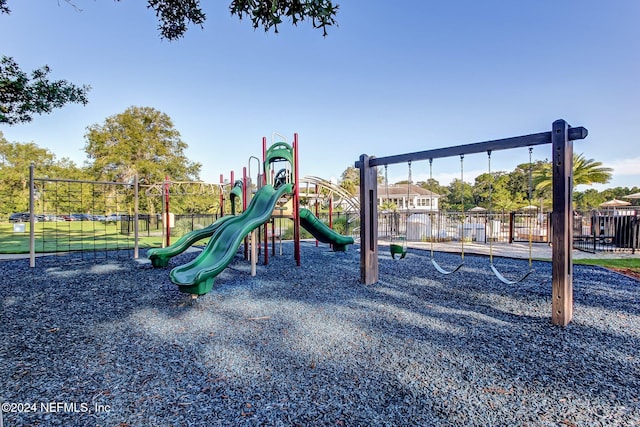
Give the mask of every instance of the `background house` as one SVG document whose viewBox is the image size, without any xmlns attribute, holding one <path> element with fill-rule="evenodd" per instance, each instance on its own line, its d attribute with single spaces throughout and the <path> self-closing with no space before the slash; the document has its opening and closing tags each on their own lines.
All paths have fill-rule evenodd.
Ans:
<svg viewBox="0 0 640 427">
<path fill-rule="evenodd" d="M 383 206 L 388 202 L 395 204 L 397 210 L 404 210 L 437 211 L 439 208 L 439 201 L 440 195 L 412 183 L 408 188 L 407 184 L 389 184 L 388 187 L 384 185 L 379 185 L 377 190 L 378 192 L 378 206 L 381 211 Z"/>
</svg>

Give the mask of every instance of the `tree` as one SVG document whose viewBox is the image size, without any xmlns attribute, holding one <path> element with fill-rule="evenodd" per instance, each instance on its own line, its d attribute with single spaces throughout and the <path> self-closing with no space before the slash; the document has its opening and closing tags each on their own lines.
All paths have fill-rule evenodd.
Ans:
<svg viewBox="0 0 640 427">
<path fill-rule="evenodd" d="M 574 153 L 573 158 L 573 167 L 572 171 L 573 179 L 573 186 L 582 185 L 589 185 L 595 183 L 599 183 L 604 184 L 609 182 L 614 169 L 602 166 L 602 162 L 595 161 L 594 159 L 586 159 L 583 154 L 578 154 Z M 534 186 L 536 190 L 545 190 L 552 187 L 552 166 L 550 162 L 545 162 L 542 166 L 534 171 Z"/>
<path fill-rule="evenodd" d="M 33 71 L 29 75 L 20 69 L 18 65 L 12 58 L 4 56 L 0 60 L 0 124 L 12 125 L 31 121 L 34 115 L 48 113 L 69 103 L 80 103 L 84 105 L 88 103 L 87 94 L 91 88 L 86 85 L 78 87 L 64 80 L 50 81 L 47 77 L 50 71 L 47 65 Z"/>
<path fill-rule="evenodd" d="M 39 147 L 35 143 L 21 144 L 8 142 L 0 132 L 0 208 L 4 214 L 15 212 L 28 211 L 29 201 L 29 168 L 32 161 L 37 165 L 44 167 L 53 163 L 54 157 L 53 153 Z"/>
<path fill-rule="evenodd" d="M 481 174 L 476 177 L 472 192 L 474 205 L 490 209 L 493 202 L 489 199 L 493 199 L 493 193 L 496 189 L 494 179 L 496 172 L 490 174 L 486 173 Z"/>
<path fill-rule="evenodd" d="M 31 72 L 31 78 L 18 66 L 12 58 L 3 56 L 0 66 L 0 124 L 4 123 L 9 125 L 31 121 L 35 114 L 48 113 L 69 103 L 88 103 L 87 93 L 91 88 L 86 85 L 79 87 L 64 80 L 50 81 L 45 78 L 51 70 L 46 65 Z M 232 0 L 229 7 L 230 13 L 237 16 L 240 20 L 247 18 L 251 20 L 254 29 L 261 27 L 267 32 L 272 29 L 277 33 L 279 24 L 286 18 L 290 19 L 293 25 L 297 26 L 298 22 L 311 21 L 314 28 L 322 29 L 323 35 L 327 36 L 327 28 L 337 24 L 335 19 L 339 6 L 330 0 Z M 190 25 L 203 26 L 206 16 L 201 7 L 200 0 L 147 0 L 147 7 L 154 11 L 159 21 L 158 27 L 161 38 L 172 41 L 183 37 Z M 0 14 L 10 14 L 8 0 L 0 0 Z M 65 0 L 71 4 L 72 0 Z"/>
<path fill-rule="evenodd" d="M 352 166 L 351 166 L 346 169 L 343 172 L 340 179 L 339 186 L 344 189 L 352 195 L 358 195 L 359 190 L 360 180 L 359 170 Z"/>
<path fill-rule="evenodd" d="M 254 29 L 261 27 L 268 32 L 272 27 L 277 34 L 277 25 L 281 23 L 283 17 L 290 18 L 294 26 L 306 20 L 310 20 L 314 28 L 323 30 L 323 36 L 327 36 L 327 27 L 337 24 L 335 18 L 340 5 L 334 4 L 331 0 L 232 0 L 230 7 L 231 15 L 237 15 L 241 20 L 245 17 L 250 17 Z"/>
<path fill-rule="evenodd" d="M 54 153 L 33 143 L 9 143 L 0 131 L 0 212 L 5 213 L 27 211 L 29 203 L 29 169 L 32 162 L 34 165 L 36 177 L 66 178 L 73 179 L 87 179 L 83 171 L 67 158 L 57 160 Z"/>
<path fill-rule="evenodd" d="M 574 203 L 576 209 L 582 211 L 586 211 L 593 208 L 597 208 L 599 205 L 607 200 L 605 196 L 596 189 L 591 188 L 581 192 L 575 192 L 574 197 Z"/>
<path fill-rule="evenodd" d="M 89 159 L 88 168 L 94 179 L 115 182 L 132 183 L 137 174 L 140 185 L 148 185 L 164 181 L 167 174 L 173 181 L 198 181 L 201 164 L 189 161 L 184 152 L 188 145 L 181 140 L 179 132 L 175 129 L 172 121 L 168 115 L 150 107 L 140 107 L 132 106 L 122 113 L 108 117 L 102 125 L 95 124 L 87 128 L 85 150 Z M 140 206 L 143 211 L 154 213 L 161 210 L 161 199 L 158 194 L 147 195 L 141 190 L 140 195 Z M 173 199 L 172 211 L 179 214 L 186 206 L 199 205 L 208 210 L 212 207 L 210 197 L 203 197 L 193 203 L 187 198 Z"/>
<path fill-rule="evenodd" d="M 323 30 L 323 35 L 327 36 L 327 28 L 337 24 L 335 18 L 340 6 L 332 0 L 232 0 L 229 7 L 230 13 L 237 16 L 241 20 L 245 18 L 250 19 L 255 29 L 262 27 L 266 32 L 273 28 L 274 32 L 278 33 L 278 25 L 282 23 L 284 18 L 290 19 L 293 25 L 297 26 L 298 22 L 311 21 L 314 28 Z M 200 0 L 147 0 L 147 7 L 154 11 L 159 21 L 158 28 L 162 38 L 169 40 L 176 40 L 184 36 L 190 24 L 202 26 L 206 20 L 206 16 L 201 7 Z M 8 0 L 0 0 L 0 13 L 9 14 Z M 72 0 L 65 0 L 72 5 Z"/>
<path fill-rule="evenodd" d="M 137 173 L 141 184 L 149 184 L 165 180 L 167 173 L 173 180 L 194 181 L 199 179 L 200 164 L 189 161 L 184 152 L 188 145 L 180 139 L 180 133 L 175 129 L 172 121 L 168 115 L 150 107 L 140 107 L 132 106 L 122 113 L 108 117 L 102 125 L 95 124 L 87 128 L 85 150 L 90 161 L 89 167 L 95 179 L 119 182 L 130 182 Z"/>
<path fill-rule="evenodd" d="M 360 172 L 358 168 L 352 166 L 348 166 L 343 172 L 339 181 L 339 186 L 344 189 L 351 194 L 355 196 L 359 196 L 360 176 Z M 377 180 L 378 184 L 383 184 L 385 179 L 383 173 L 383 168 L 377 168 Z"/>
<path fill-rule="evenodd" d="M 278 25 L 282 23 L 284 18 L 290 19 L 293 25 L 297 26 L 298 22 L 310 20 L 314 28 L 323 29 L 323 35 L 327 36 L 327 28 L 337 23 L 335 19 L 339 6 L 331 0 L 232 0 L 229 7 L 230 13 L 237 16 L 240 20 L 247 18 L 251 20 L 254 29 L 262 27 L 266 31 L 273 29 L 277 34 Z M 153 9 L 160 22 L 158 27 L 162 37 L 169 40 L 175 40 L 184 36 L 190 24 L 202 26 L 206 19 L 206 14 L 201 10 L 200 0 L 147 0 L 148 8 Z"/>
<path fill-rule="evenodd" d="M 452 181 L 448 187 L 448 193 L 446 197 L 444 197 L 444 201 L 449 209 L 456 211 L 468 210 L 472 207 L 473 195 L 473 190 L 472 185 L 457 178 Z"/>
</svg>

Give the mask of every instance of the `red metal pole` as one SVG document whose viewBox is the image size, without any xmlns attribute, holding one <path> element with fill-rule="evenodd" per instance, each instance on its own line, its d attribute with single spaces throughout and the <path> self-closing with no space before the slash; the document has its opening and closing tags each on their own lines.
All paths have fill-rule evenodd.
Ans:
<svg viewBox="0 0 640 427">
<path fill-rule="evenodd" d="M 243 167 L 243 186 L 242 209 L 243 213 L 246 208 L 248 200 L 247 199 L 247 194 L 248 196 L 247 189 L 248 182 L 247 177 L 247 167 Z"/>
<path fill-rule="evenodd" d="M 266 137 L 263 137 L 262 141 L 263 149 L 263 166 L 262 164 L 263 170 L 263 185 L 267 185 L 266 170 L 267 165 L 265 164 L 266 160 L 266 152 L 267 148 L 266 147 L 267 141 Z"/>
<path fill-rule="evenodd" d="M 268 165 L 266 163 L 267 139 L 265 136 L 262 140 L 263 150 L 263 184 L 266 185 L 267 183 L 267 169 Z M 266 222 L 263 227 L 264 237 L 264 265 L 268 265 L 268 226 Z"/>
<path fill-rule="evenodd" d="M 244 212 L 245 209 L 247 205 L 247 167 L 243 167 L 243 181 L 242 204 L 242 211 Z M 249 237 L 245 236 L 244 241 L 244 259 L 247 260 L 248 258 L 248 238 Z"/>
<path fill-rule="evenodd" d="M 232 191 L 234 187 L 235 182 L 234 179 L 234 172 L 232 169 L 230 172 L 230 191 Z M 235 213 L 235 207 L 233 204 L 231 207 L 231 214 L 234 215 Z M 232 204 L 235 203 L 235 199 L 232 199 L 230 196 L 230 200 Z"/>
<path fill-rule="evenodd" d="M 333 197 L 332 193 L 330 193 L 329 206 L 329 228 L 333 229 L 332 224 L 333 206 Z M 329 245 L 332 247 L 333 249 L 333 245 Z"/>
<path fill-rule="evenodd" d="M 220 179 L 219 177 L 220 183 L 220 195 L 219 199 L 220 209 L 220 217 L 224 216 L 224 194 L 223 196 L 224 189 L 223 187 L 224 183 L 223 174 L 220 174 Z"/>
<path fill-rule="evenodd" d="M 318 199 L 319 195 L 318 190 L 318 186 L 316 183 L 316 191 L 315 210 L 315 215 L 317 218 L 319 213 L 318 210 L 318 204 L 319 206 Z M 316 238 L 315 244 L 317 248 L 319 246 L 319 242 Z"/>
<path fill-rule="evenodd" d="M 275 240 L 275 220 L 272 216 L 271 223 L 271 228 L 272 234 L 271 232 L 272 248 L 272 256 L 275 256 L 276 249 Z"/>
</svg>

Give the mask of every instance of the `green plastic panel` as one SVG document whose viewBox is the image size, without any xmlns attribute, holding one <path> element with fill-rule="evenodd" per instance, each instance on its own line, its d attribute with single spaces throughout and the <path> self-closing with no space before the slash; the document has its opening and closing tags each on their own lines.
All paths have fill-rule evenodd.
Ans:
<svg viewBox="0 0 640 427">
<path fill-rule="evenodd" d="M 346 245 L 354 243 L 354 239 L 350 236 L 341 235 L 330 228 L 313 214 L 310 210 L 303 208 L 300 211 L 300 224 L 316 238 L 319 242 L 332 244 L 335 251 L 346 251 Z"/>
<path fill-rule="evenodd" d="M 181 291 L 199 295 L 209 292 L 213 285 L 214 278 L 224 270 L 233 259 L 244 237 L 252 231 L 269 220 L 278 200 L 284 195 L 292 193 L 292 184 L 286 184 L 276 190 L 270 185 L 264 186 L 255 194 L 246 210 L 241 215 L 233 217 L 229 220 L 224 222 L 211 238 L 208 245 L 200 255 L 190 262 L 171 270 L 170 275 L 172 282 L 178 285 Z"/>
<path fill-rule="evenodd" d="M 220 218 L 210 225 L 202 229 L 192 231 L 182 236 L 173 244 L 164 248 L 155 248 L 147 250 L 147 256 L 151 261 L 154 268 L 165 267 L 168 265 L 170 258 L 180 254 L 200 240 L 211 237 L 220 226 L 222 224 L 234 216 L 229 215 Z"/>
</svg>

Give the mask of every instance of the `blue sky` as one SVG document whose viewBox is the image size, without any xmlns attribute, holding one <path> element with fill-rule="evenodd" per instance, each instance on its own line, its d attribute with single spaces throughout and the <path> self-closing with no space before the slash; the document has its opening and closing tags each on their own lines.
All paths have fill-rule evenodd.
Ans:
<svg viewBox="0 0 640 427">
<path fill-rule="evenodd" d="M 300 135 L 300 174 L 336 178 L 362 154 L 383 156 L 547 131 L 558 118 L 589 129 L 589 138 L 575 143 L 574 150 L 615 169 L 611 183 L 597 187 L 640 186 L 640 153 L 635 129 L 640 117 L 640 1 L 632 0 L 439 1 L 409 0 L 401 2 L 361 0 L 341 1 L 337 28 L 331 29 L 327 38 L 304 22 L 296 28 L 284 22 L 278 35 L 252 29 L 250 23 L 230 16 L 227 1 L 203 1 L 207 19 L 204 29 L 193 26 L 182 40 L 171 42 L 160 39 L 154 14 L 145 8 L 145 1 L 73 0 L 79 11 L 63 1 L 8 1 L 13 14 L 0 16 L 1 54 L 12 56 L 26 71 L 48 64 L 53 70 L 51 77 L 93 86 L 88 106 L 70 105 L 26 124 L 0 127 L 6 138 L 13 142 L 33 142 L 81 165 L 85 159 L 85 129 L 134 105 L 153 107 L 169 115 L 188 146 L 187 157 L 202 164 L 201 179 L 217 183 L 221 174 L 240 173 L 251 157 L 261 155 L 261 138 L 277 132 L 292 140 L 295 131 Z M 516 164 L 528 161 L 527 149 L 494 152 L 491 170 L 512 170 Z M 444 185 L 461 176 L 458 158 L 434 160 L 434 176 Z M 486 156 L 478 154 L 465 157 L 464 176 L 467 182 L 488 169 Z M 390 181 L 407 179 L 407 165 L 388 166 Z M 414 181 L 428 177 L 428 162 L 415 162 L 412 168 Z M 536 146 L 533 159 L 549 159 L 550 146 Z"/>
</svg>

